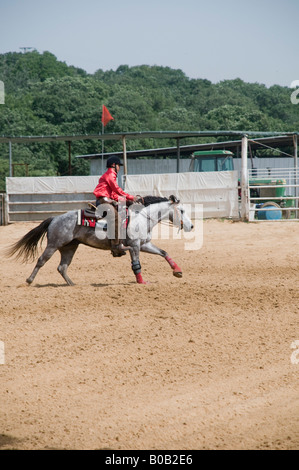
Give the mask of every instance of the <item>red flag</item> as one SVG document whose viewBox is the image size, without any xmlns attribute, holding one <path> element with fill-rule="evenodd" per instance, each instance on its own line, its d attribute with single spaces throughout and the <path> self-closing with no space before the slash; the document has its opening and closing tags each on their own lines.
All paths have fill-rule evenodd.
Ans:
<svg viewBox="0 0 299 470">
<path fill-rule="evenodd" d="M 102 118 L 101 120 L 104 126 L 106 126 L 110 121 L 115 119 L 113 118 L 108 110 L 104 104 L 102 107 Z"/>
</svg>

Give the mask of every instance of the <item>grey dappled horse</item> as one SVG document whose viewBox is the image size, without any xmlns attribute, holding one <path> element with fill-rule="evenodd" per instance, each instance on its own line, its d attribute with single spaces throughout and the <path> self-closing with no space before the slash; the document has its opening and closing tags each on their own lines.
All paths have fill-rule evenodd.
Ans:
<svg viewBox="0 0 299 470">
<path fill-rule="evenodd" d="M 87 227 L 78 225 L 78 211 L 70 211 L 64 214 L 44 220 L 40 225 L 29 232 L 9 249 L 8 256 L 17 255 L 17 259 L 22 257 L 25 262 L 35 258 L 39 242 L 41 243 L 47 233 L 48 242 L 46 248 L 38 260 L 33 272 L 26 281 L 31 285 L 39 270 L 52 256 L 58 249 L 61 255 L 61 259 L 58 270 L 68 285 L 74 285 L 66 272 L 79 245 L 83 244 L 98 249 L 110 250 L 111 241 L 104 229 Z M 177 199 L 171 195 L 169 199 L 147 195 L 143 200 L 144 204 L 135 204 L 129 208 L 130 219 L 123 243 L 124 247 L 130 252 L 132 269 L 139 284 L 146 284 L 142 277 L 139 256 L 140 251 L 162 256 L 170 265 L 176 277 L 182 277 L 182 271 L 166 252 L 151 243 L 152 230 L 161 220 L 169 220 L 175 225 L 187 232 L 191 231 L 194 226 Z"/>
</svg>

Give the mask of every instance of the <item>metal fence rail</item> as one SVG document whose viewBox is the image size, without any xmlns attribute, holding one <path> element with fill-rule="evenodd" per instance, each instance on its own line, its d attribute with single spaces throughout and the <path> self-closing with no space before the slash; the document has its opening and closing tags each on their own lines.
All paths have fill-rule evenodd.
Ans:
<svg viewBox="0 0 299 470">
<path fill-rule="evenodd" d="M 8 195 L 8 222 L 27 221 L 37 221 L 46 219 L 47 217 L 59 215 L 68 211 L 87 207 L 88 203 L 89 202 L 94 200 L 94 195 L 91 193 L 80 193 L 82 194 L 70 195 L 63 195 L 63 197 L 59 194 L 52 195 L 53 199 L 50 199 L 48 194 L 42 194 L 12 195 Z"/>
<path fill-rule="evenodd" d="M 262 169 L 252 169 L 248 171 L 249 193 L 249 221 L 278 220 L 291 220 L 295 221 L 299 220 L 299 172 L 298 168 L 266 168 Z"/>
<path fill-rule="evenodd" d="M 71 210 L 76 210 L 86 208 L 89 202 L 93 202 L 96 199 L 92 192 L 98 181 L 98 178 L 93 176 L 79 177 L 46 177 L 10 178 L 6 178 L 7 198 L 7 223 L 23 221 L 38 221 L 43 220 L 51 216 L 56 216 Z"/>
</svg>

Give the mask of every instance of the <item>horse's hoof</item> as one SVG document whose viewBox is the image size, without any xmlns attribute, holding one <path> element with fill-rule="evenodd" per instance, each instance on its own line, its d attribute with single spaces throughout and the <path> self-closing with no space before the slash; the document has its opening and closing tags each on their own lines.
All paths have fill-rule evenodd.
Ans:
<svg viewBox="0 0 299 470">
<path fill-rule="evenodd" d="M 182 278 L 182 272 L 180 271 L 173 271 L 173 275 L 178 278 Z"/>
<path fill-rule="evenodd" d="M 31 285 L 32 281 L 31 279 L 30 281 L 29 277 L 27 280 L 26 278 L 26 283 L 29 285 Z"/>
</svg>

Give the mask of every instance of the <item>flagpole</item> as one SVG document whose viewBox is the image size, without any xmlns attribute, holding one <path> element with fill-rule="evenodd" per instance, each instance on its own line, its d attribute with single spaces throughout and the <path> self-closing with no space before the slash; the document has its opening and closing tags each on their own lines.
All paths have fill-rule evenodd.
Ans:
<svg viewBox="0 0 299 470">
<path fill-rule="evenodd" d="M 104 128 L 108 123 L 110 120 L 114 120 L 114 118 L 113 118 L 108 110 L 105 105 L 102 105 L 102 120 L 101 118 L 102 124 L 102 175 L 104 172 L 104 140 L 103 138 L 104 134 Z"/>
<path fill-rule="evenodd" d="M 102 138 L 102 175 L 104 172 L 104 141 Z M 104 133 L 104 125 L 102 121 L 102 136 Z"/>
</svg>

